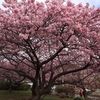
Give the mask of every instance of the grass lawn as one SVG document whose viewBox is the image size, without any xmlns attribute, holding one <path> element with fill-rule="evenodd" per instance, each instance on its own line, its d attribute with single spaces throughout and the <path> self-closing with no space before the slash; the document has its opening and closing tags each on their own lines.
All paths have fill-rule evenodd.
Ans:
<svg viewBox="0 0 100 100">
<path fill-rule="evenodd" d="M 0 90 L 0 100 L 22 100 L 22 98 L 25 98 L 27 100 L 31 97 L 31 91 L 12 91 L 12 93 L 10 93 L 7 91 Z"/>
<path fill-rule="evenodd" d="M 25 100 L 29 100 L 29 99 L 31 96 L 31 91 L 12 91 L 11 95 L 10 93 L 7 92 L 9 91 L 6 91 L 0 90 L 0 100 L 23 100 L 21 99 L 25 98 Z M 66 99 L 62 98 L 62 99 L 56 96 L 53 96 L 49 95 L 47 96 L 42 100 L 71 100 L 73 99 L 64 98 Z"/>
</svg>

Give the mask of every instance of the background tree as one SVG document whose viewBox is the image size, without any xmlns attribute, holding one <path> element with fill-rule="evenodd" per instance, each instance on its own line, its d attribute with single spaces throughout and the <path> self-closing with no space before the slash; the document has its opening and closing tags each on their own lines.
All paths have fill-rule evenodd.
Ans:
<svg viewBox="0 0 100 100">
<path fill-rule="evenodd" d="M 16 86 L 17 87 L 24 82 L 25 79 L 26 81 L 25 77 L 19 75 L 13 71 L 6 69 L 8 70 L 2 69 L 0 69 L 0 79 L 1 81 L 6 83 L 7 86 L 8 84 L 8 89 L 9 93 L 11 93 L 14 87 L 14 90 Z"/>
<path fill-rule="evenodd" d="M 100 83 L 98 79 L 99 79 L 99 73 L 91 69 L 85 69 L 87 70 L 83 70 L 79 72 L 72 73 L 66 76 L 64 76 L 64 78 L 65 82 L 63 83 L 67 83 L 68 81 L 69 84 L 73 84 L 74 85 L 78 88 L 80 89 L 81 88 L 84 92 L 85 90 L 85 97 L 86 97 L 95 91 L 100 87 Z"/>
<path fill-rule="evenodd" d="M 75 72 L 83 70 L 91 66 L 96 69 L 99 69 L 100 61 L 100 8 L 96 9 L 93 7 L 89 7 L 89 6 L 88 2 L 85 7 L 81 4 L 76 5 L 74 4 L 70 1 L 65 2 L 64 0 L 46 0 L 46 2 L 45 3 L 39 2 L 32 0 L 23 0 L 18 2 L 17 0 L 9 2 L 6 0 L 4 4 L 3 2 L 3 6 L 7 9 L 4 9 L 6 10 L 0 9 L 0 54 L 4 59 L 4 61 L 8 61 L 11 65 L 11 66 L 12 67 L 8 68 L 1 63 L 1 68 L 8 69 L 13 71 L 24 77 L 25 77 L 32 81 L 33 84 L 32 89 L 32 100 L 39 100 L 41 96 L 41 95 L 46 94 L 50 92 L 52 86 L 57 82 L 56 80 L 64 75 Z M 70 67 L 68 70 L 64 70 L 64 66 L 69 64 L 70 63 L 77 63 L 77 66 Z"/>
</svg>

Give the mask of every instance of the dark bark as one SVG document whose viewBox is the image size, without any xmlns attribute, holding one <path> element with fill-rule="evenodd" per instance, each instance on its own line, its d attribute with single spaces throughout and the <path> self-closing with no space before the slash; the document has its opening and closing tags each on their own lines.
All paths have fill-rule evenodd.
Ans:
<svg viewBox="0 0 100 100">
<path fill-rule="evenodd" d="M 33 85 L 31 89 L 32 93 L 32 99 L 30 100 L 40 100 L 42 96 L 47 95 L 49 93 L 50 93 L 51 88 L 51 84 L 48 84 L 42 87 L 39 87 L 41 86 L 37 83 L 39 82 L 34 81 Z"/>
<path fill-rule="evenodd" d="M 9 88 L 8 92 L 9 91 L 10 94 L 12 91 L 12 85 L 10 85 Z"/>
<path fill-rule="evenodd" d="M 41 98 L 38 87 L 38 83 L 35 81 L 34 80 L 33 85 L 31 89 L 32 93 L 32 100 L 40 100 L 40 96 Z"/>
<path fill-rule="evenodd" d="M 10 94 L 12 91 L 12 83 L 10 79 L 9 84 L 10 82 L 9 87 L 9 89 L 8 90 Z"/>
<path fill-rule="evenodd" d="M 32 90 L 32 99 L 30 100 L 40 100 L 41 95 L 40 94 L 38 90 Z"/>
<path fill-rule="evenodd" d="M 41 96 L 37 94 L 37 96 L 35 93 L 35 96 L 32 92 L 32 99 L 30 100 L 40 100 L 40 98 Z"/>
</svg>

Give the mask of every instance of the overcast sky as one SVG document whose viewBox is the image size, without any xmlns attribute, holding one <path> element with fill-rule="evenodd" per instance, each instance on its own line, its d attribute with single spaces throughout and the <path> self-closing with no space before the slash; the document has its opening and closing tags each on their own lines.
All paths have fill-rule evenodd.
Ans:
<svg viewBox="0 0 100 100">
<path fill-rule="evenodd" d="M 96 8 L 100 7 L 100 0 L 70 0 L 76 4 L 80 3 L 81 1 L 84 5 L 88 2 L 92 7 L 93 4 Z M 2 8 L 2 6 L 1 6 L 4 1 L 5 0 L 0 0 L 0 8 Z M 43 0 L 37 0 L 40 1 L 45 1 Z"/>
</svg>

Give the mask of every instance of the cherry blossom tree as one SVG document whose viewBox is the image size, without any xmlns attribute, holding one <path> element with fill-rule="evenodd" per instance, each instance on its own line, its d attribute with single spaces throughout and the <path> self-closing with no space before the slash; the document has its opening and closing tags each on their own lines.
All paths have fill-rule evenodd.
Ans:
<svg viewBox="0 0 100 100">
<path fill-rule="evenodd" d="M 75 72 L 80 71 L 92 66 L 92 68 L 99 70 L 100 70 L 100 8 L 96 9 L 95 7 L 90 7 L 88 3 L 84 6 L 80 3 L 81 4 L 76 5 L 69 0 L 67 2 L 63 0 L 46 0 L 45 3 L 41 2 L 38 2 L 34 0 L 23 0 L 18 2 L 17 0 L 4 0 L 6 1 L 2 4 L 5 8 L 4 10 L 0 8 L 0 54 L 3 59 L 4 59 L 3 62 L 8 62 L 12 65 L 11 66 L 10 68 L 6 67 L 5 64 L 1 63 L 0 66 L 2 68 L 11 70 L 22 76 L 27 78 L 33 83 L 32 90 L 32 100 L 39 100 L 41 96 L 50 92 L 51 88 L 54 84 L 57 84 L 57 79 L 58 79 L 64 75 Z M 75 65 L 77 66 L 69 66 L 70 63 Z"/>
<path fill-rule="evenodd" d="M 0 79 L 5 82 L 8 82 L 9 87 L 8 88 L 9 93 L 11 93 L 13 89 L 13 88 L 17 87 L 21 84 L 22 84 L 25 79 L 26 78 L 19 75 L 13 71 L 10 70 L 0 69 Z"/>
<path fill-rule="evenodd" d="M 100 78 L 99 75 L 100 73 L 99 73 L 96 71 L 92 69 L 89 68 L 78 72 L 68 74 L 67 77 L 65 74 L 63 83 L 66 84 L 66 83 L 71 84 L 77 87 L 78 88 L 79 88 L 83 89 L 84 93 L 84 97 L 86 97 L 95 91 L 100 87 L 100 83 L 98 79 Z"/>
</svg>

